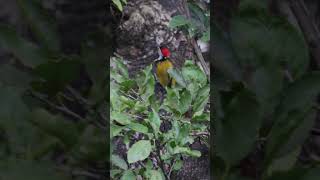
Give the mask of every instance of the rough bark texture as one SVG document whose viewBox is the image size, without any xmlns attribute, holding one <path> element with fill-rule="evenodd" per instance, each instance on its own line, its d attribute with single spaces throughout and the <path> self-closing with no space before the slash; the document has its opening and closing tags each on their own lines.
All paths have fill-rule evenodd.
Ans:
<svg viewBox="0 0 320 180">
<path fill-rule="evenodd" d="M 158 56 L 157 46 L 164 45 L 168 47 L 172 52 L 172 59 L 175 66 L 181 67 L 185 59 L 191 57 L 190 51 L 191 47 L 190 44 L 185 36 L 182 32 L 171 29 L 168 26 L 172 16 L 183 13 L 183 9 L 182 0 L 175 1 L 169 0 L 136 0 L 128 2 L 127 6 L 125 7 L 120 26 L 117 30 L 117 53 L 123 56 L 129 67 L 130 74 L 134 74 L 139 70 L 152 63 Z"/>
</svg>

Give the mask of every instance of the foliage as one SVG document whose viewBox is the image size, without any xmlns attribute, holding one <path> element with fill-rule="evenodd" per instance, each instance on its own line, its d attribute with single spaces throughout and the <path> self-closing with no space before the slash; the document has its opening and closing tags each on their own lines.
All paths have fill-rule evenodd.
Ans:
<svg viewBox="0 0 320 180">
<path fill-rule="evenodd" d="M 171 20 L 169 24 L 169 27 L 174 28 L 180 28 L 184 30 L 190 37 L 195 37 L 200 39 L 205 42 L 209 42 L 210 38 L 210 10 L 199 1 L 188 1 L 187 6 L 190 13 L 190 18 L 185 15 L 180 15 L 174 16 Z"/>
<path fill-rule="evenodd" d="M 213 124 L 214 130 L 214 149 L 212 157 L 215 179 L 318 179 L 319 175 L 318 167 L 302 167 L 297 163 L 301 148 L 311 129 L 315 118 L 315 112 L 314 102 L 320 90 L 320 72 L 307 72 L 309 59 L 307 47 L 302 35 L 290 24 L 286 20 L 279 17 L 270 16 L 267 12 L 266 4 L 262 1 L 245 0 L 240 3 L 239 10 L 231 20 L 230 33 L 225 33 L 214 23 L 212 27 L 212 40 L 214 44 L 214 59 L 213 63 L 217 72 L 213 78 L 215 109 Z M 256 166 L 263 171 L 257 176 L 247 176 L 241 175 L 241 165 L 245 159 L 253 155 L 255 151 L 262 152 L 261 161 L 257 160 L 257 164 L 253 165 L 252 172 Z"/>
<path fill-rule="evenodd" d="M 123 5 L 127 4 L 127 1 L 125 0 L 112 0 L 113 4 L 118 8 L 118 10 L 122 12 L 123 10 Z"/>
<path fill-rule="evenodd" d="M 126 179 L 140 176 L 144 179 L 163 179 L 170 176 L 171 172 L 179 170 L 182 166 L 181 156 L 186 156 L 201 157 L 200 151 L 190 149 L 189 145 L 193 143 L 195 138 L 194 134 L 208 131 L 207 127 L 209 120 L 209 114 L 205 107 L 209 98 L 209 85 L 205 75 L 199 68 L 190 61 L 186 61 L 185 65 L 182 68 L 181 73 L 177 72 L 171 75 L 176 79 L 182 79 L 176 87 L 166 89 L 167 93 L 162 104 L 155 93 L 155 80 L 152 74 L 152 69 L 150 65 L 134 78 L 129 78 L 126 66 L 121 58 L 113 57 L 111 60 L 111 100 L 111 128 L 110 137 L 112 142 L 117 139 L 122 139 L 127 149 L 125 152 L 121 152 L 115 147 L 111 150 L 112 164 L 112 178 L 117 179 L 117 178 Z M 182 81 L 184 86 L 178 85 Z M 171 128 L 164 128 L 164 126 L 171 126 Z"/>
<path fill-rule="evenodd" d="M 23 179 L 81 179 L 88 174 L 102 179 L 106 173 L 106 166 L 108 150 L 105 139 L 106 119 L 100 109 L 106 109 L 106 97 L 104 84 L 107 78 L 106 68 L 102 68 L 105 63 L 103 58 L 108 56 L 106 49 L 108 45 L 105 41 L 110 40 L 102 30 L 87 37 L 92 44 L 84 43 L 82 51 L 80 55 L 65 54 L 61 48 L 59 35 L 55 21 L 42 7 L 40 1 L 34 0 L 27 1 L 17 0 L 23 18 L 27 24 L 34 41 L 32 41 L 18 32 L 14 28 L 4 24 L 0 24 L 0 47 L 10 52 L 13 56 L 9 63 L 0 66 L 0 99 L 0 160 L 0 179 L 18 180 Z M 79 79 L 86 77 L 90 83 L 83 83 Z M 95 172 L 91 174 L 88 164 L 94 167 Z"/>
</svg>

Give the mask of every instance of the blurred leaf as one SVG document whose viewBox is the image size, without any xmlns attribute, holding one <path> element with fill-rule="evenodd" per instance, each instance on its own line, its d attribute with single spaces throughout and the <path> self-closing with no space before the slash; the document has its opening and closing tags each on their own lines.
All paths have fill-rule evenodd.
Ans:
<svg viewBox="0 0 320 180">
<path fill-rule="evenodd" d="M 256 140 L 261 123 L 261 117 L 260 106 L 257 101 L 253 94 L 244 89 L 243 89 L 233 94 L 232 98 L 229 103 L 225 105 L 224 110 L 225 116 L 221 120 L 220 118 L 216 120 L 214 125 L 216 130 L 215 142 L 217 155 L 223 158 L 230 167 L 235 164 L 247 155 L 251 150 Z M 236 146 L 237 150 L 233 151 Z"/>
<path fill-rule="evenodd" d="M 217 25 L 216 23 L 212 23 L 210 27 L 211 32 L 210 33 L 210 37 L 212 42 L 215 42 L 215 46 L 212 47 L 214 52 L 215 52 L 213 56 L 214 61 L 212 62 L 214 67 L 220 72 L 228 79 L 235 81 L 240 81 L 242 78 L 242 71 L 239 65 L 239 61 L 235 53 L 230 41 L 223 32 Z"/>
<path fill-rule="evenodd" d="M 169 23 L 169 27 L 174 28 L 185 25 L 189 24 L 189 21 L 185 16 L 181 15 L 176 15 L 178 16 L 174 16 Z"/>
<path fill-rule="evenodd" d="M 287 65 L 290 73 L 292 74 L 294 79 L 299 77 L 307 70 L 309 55 L 307 46 L 302 35 L 290 24 L 287 21 L 277 17 L 271 17 L 266 13 L 259 16 L 254 16 L 240 15 L 232 19 L 231 24 L 231 38 L 237 54 L 241 60 L 242 67 L 255 67 L 263 65 L 268 65 L 282 67 L 283 63 Z"/>
<path fill-rule="evenodd" d="M 62 90 L 66 87 L 65 86 L 80 76 L 80 65 L 81 64 L 76 61 L 70 60 L 61 60 L 63 61 L 55 62 L 51 61 L 41 65 L 37 66 L 34 70 L 35 75 L 41 77 L 43 81 L 37 81 L 33 82 L 33 85 L 34 89 L 38 90 L 38 91 L 46 93 L 50 95 L 53 95 Z"/>
<path fill-rule="evenodd" d="M 32 30 L 37 38 L 39 43 L 44 45 L 44 46 L 50 50 L 58 52 L 60 48 L 59 39 L 60 39 L 57 31 L 57 27 L 54 19 L 53 16 L 48 14 L 46 10 L 42 7 L 41 2 L 37 0 L 27 0 L 29 1 L 22 0 L 18 0 L 17 3 L 20 9 L 21 14 L 22 12 L 22 17 L 26 19 Z"/>
<path fill-rule="evenodd" d="M 117 175 L 119 175 L 122 171 L 123 170 L 115 169 L 111 169 L 110 172 L 110 177 L 114 179 L 115 179 Z"/>
<path fill-rule="evenodd" d="M 78 124 L 71 122 L 67 120 L 63 117 L 58 115 L 53 115 L 47 111 L 43 109 L 37 109 L 32 112 L 32 117 L 31 121 L 34 125 L 42 130 L 47 134 L 51 136 L 55 137 L 61 141 L 66 147 L 71 147 L 77 143 L 78 141 L 82 127 L 81 128 L 82 125 L 78 123 Z"/>
<path fill-rule="evenodd" d="M 183 77 L 180 72 L 179 73 L 176 69 L 170 68 L 171 69 L 167 69 L 169 70 L 167 71 L 170 76 L 174 79 L 175 79 L 178 84 L 183 87 L 186 87 L 186 83 Z"/>
<path fill-rule="evenodd" d="M 124 60 L 121 58 L 115 58 L 114 61 L 116 65 L 117 68 L 116 69 L 120 72 L 120 76 L 121 75 L 125 78 L 129 78 L 128 68 L 126 66 L 123 62 Z"/>
<path fill-rule="evenodd" d="M 294 167 L 294 166 L 298 159 L 299 153 L 300 155 L 301 148 L 297 148 L 297 149 L 277 159 L 275 159 L 273 163 L 269 166 L 268 170 L 268 174 L 270 175 L 275 172 L 283 171 L 287 171 Z"/>
<path fill-rule="evenodd" d="M 121 12 L 123 11 L 123 7 L 121 1 L 119 0 L 112 0 L 113 2 L 116 6 Z"/>
<path fill-rule="evenodd" d="M 202 36 L 201 39 L 201 40 L 205 42 L 209 42 L 210 40 L 210 29 L 206 31 L 205 31 Z"/>
<path fill-rule="evenodd" d="M 145 178 L 149 180 L 164 180 L 164 177 L 161 170 L 147 170 L 145 173 Z"/>
<path fill-rule="evenodd" d="M 208 102 L 210 94 L 210 89 L 209 84 L 205 86 L 199 90 L 195 99 L 192 108 L 193 106 L 193 112 L 195 113 L 204 109 L 205 106 Z"/>
<path fill-rule="evenodd" d="M 36 161 L 26 160 L 10 159 L 7 161 L 1 161 L 0 166 L 0 179 L 7 180 L 26 180 L 24 179 L 41 180 L 45 179 L 48 180 L 64 180 L 71 179 L 71 177 L 56 170 L 55 165 L 47 161 Z"/>
<path fill-rule="evenodd" d="M 131 117 L 126 114 L 123 112 L 124 113 L 113 111 L 111 113 L 111 119 L 114 120 L 122 125 L 127 125 L 131 123 Z"/>
<path fill-rule="evenodd" d="M 192 18 L 200 22 L 201 22 L 201 24 L 205 25 L 206 21 L 205 23 L 205 14 L 206 12 L 198 6 L 195 2 L 190 2 L 189 0 L 188 5 L 188 7 L 190 11 L 191 15 Z"/>
<path fill-rule="evenodd" d="M 202 70 L 196 65 L 192 64 L 186 64 L 182 69 L 182 74 L 185 79 L 188 82 L 186 83 L 191 83 L 196 84 L 203 85 L 207 83 L 207 80 L 206 76 Z M 193 93 L 192 91 L 191 93 Z"/>
<path fill-rule="evenodd" d="M 0 24 L 0 46 L 11 53 L 16 57 L 25 65 L 29 67 L 35 67 L 38 65 L 49 61 L 51 57 L 50 56 L 47 51 L 39 47 L 23 38 L 12 28 L 6 25 Z"/>
<path fill-rule="evenodd" d="M 156 135 L 156 137 L 159 132 L 161 123 L 161 122 L 160 118 L 157 112 L 153 109 L 152 108 L 152 112 L 149 113 L 148 119 L 150 123 L 152 128 L 153 128 L 153 130 Z"/>
<path fill-rule="evenodd" d="M 35 130 L 32 126 L 27 120 L 30 113 L 27 106 L 23 102 L 20 95 L 21 91 L 18 89 L 11 87 L 4 87 L 0 85 L 0 129 L 3 130 L 6 135 L 9 146 L 10 151 L 14 154 L 15 153 L 19 154 L 22 153 L 26 153 L 27 149 L 33 145 L 32 142 L 37 139 L 36 137 Z"/>
<path fill-rule="evenodd" d="M 317 95 L 320 91 L 320 82 L 319 84 L 320 72 L 313 72 L 304 76 L 300 79 L 293 83 L 286 89 L 284 91 L 285 93 L 281 103 L 276 112 L 275 123 L 271 130 L 269 134 L 269 140 L 267 144 L 267 154 L 269 158 L 274 157 L 278 157 L 292 151 L 302 144 L 308 135 L 311 128 L 314 122 L 315 110 L 312 109 L 313 102 L 315 101 Z"/>
<path fill-rule="evenodd" d="M 181 160 L 177 160 L 174 165 L 173 167 L 174 168 L 172 169 L 177 171 L 181 169 L 183 165 L 183 161 Z"/>
<path fill-rule="evenodd" d="M 128 166 L 124 159 L 123 160 L 120 156 L 116 155 L 112 155 L 111 158 L 111 160 L 112 164 L 113 164 L 120 168 L 124 170 L 127 170 L 128 168 Z"/>
<path fill-rule="evenodd" d="M 133 123 L 133 122 L 129 124 L 128 123 L 127 127 L 137 132 L 146 133 L 144 134 L 148 133 L 148 127 L 145 126 L 139 123 Z"/>
<path fill-rule="evenodd" d="M 178 146 L 174 148 L 173 153 L 175 154 L 184 153 L 190 156 L 195 157 L 199 157 L 201 156 L 201 152 L 197 150 L 191 150 L 190 148 L 186 147 L 180 147 Z"/>
<path fill-rule="evenodd" d="M 181 114 L 182 114 L 186 113 L 189 109 L 191 105 L 192 99 L 191 93 L 186 89 L 183 89 L 180 95 L 179 104 L 179 110 Z"/>
<path fill-rule="evenodd" d="M 282 71 L 279 67 L 273 66 L 271 67 L 265 66 L 261 67 L 260 67 L 253 73 L 251 81 L 248 84 L 250 88 L 251 89 L 252 89 L 261 100 L 263 102 L 270 100 L 270 98 L 274 97 L 281 92 L 283 85 L 283 75 Z"/>
<path fill-rule="evenodd" d="M 316 167 L 312 168 L 294 168 L 290 170 L 285 172 L 281 172 L 275 173 L 271 176 L 265 179 L 267 180 L 282 180 L 286 179 L 301 180 L 316 180 L 319 178 L 320 174 L 319 167 Z"/>
<path fill-rule="evenodd" d="M 124 128 L 124 127 L 113 124 L 109 125 L 111 126 L 110 129 L 111 135 L 110 133 L 110 138 L 112 138 L 118 135 Z"/>
<path fill-rule="evenodd" d="M 0 83 L 1 83 L 6 86 L 11 86 L 24 89 L 28 88 L 30 83 L 32 79 L 32 76 L 29 74 L 20 70 L 19 70 L 11 65 L 7 64 L 0 66 Z"/>
<path fill-rule="evenodd" d="M 79 137 L 77 142 L 79 143 L 75 146 L 74 145 L 72 152 L 73 156 L 80 160 L 90 163 L 91 162 L 92 163 L 101 161 L 105 162 L 105 159 L 101 159 L 101 157 L 106 157 L 109 155 L 107 146 L 108 144 L 106 140 L 106 136 L 105 132 L 98 128 L 92 125 L 88 125 Z M 101 148 L 101 147 L 105 147 L 105 148 Z"/>
<path fill-rule="evenodd" d="M 108 87 L 107 86 L 109 80 L 107 80 L 109 75 L 109 69 L 108 63 L 105 58 L 100 57 L 110 57 L 112 54 L 111 47 L 110 43 L 111 39 L 110 35 L 102 29 L 98 29 L 96 32 L 89 33 L 87 37 L 83 43 L 81 48 L 81 52 L 80 61 L 85 65 L 85 69 L 89 76 L 91 81 L 93 84 L 90 91 L 89 97 L 90 101 L 96 102 L 101 100 L 106 97 L 105 93 Z M 111 75 L 111 70 L 110 73 Z"/>
<path fill-rule="evenodd" d="M 131 163 L 132 163 L 146 159 L 150 155 L 151 149 L 151 145 L 150 141 L 146 140 L 140 140 L 132 145 L 129 149 L 127 154 L 128 162 Z"/>
</svg>

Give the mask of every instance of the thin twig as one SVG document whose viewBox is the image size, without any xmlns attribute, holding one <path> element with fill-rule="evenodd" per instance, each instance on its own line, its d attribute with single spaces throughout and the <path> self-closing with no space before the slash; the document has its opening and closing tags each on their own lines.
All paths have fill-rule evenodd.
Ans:
<svg viewBox="0 0 320 180">
<path fill-rule="evenodd" d="M 170 179 L 171 175 L 171 174 L 174 166 L 176 162 L 176 159 L 173 159 L 173 161 L 170 167 L 170 168 L 168 175 Z"/>
<path fill-rule="evenodd" d="M 62 105 L 62 106 L 57 105 L 53 103 L 45 98 L 41 96 L 42 95 L 34 92 L 31 92 L 31 95 L 36 98 L 50 106 L 52 108 L 74 118 L 81 121 L 86 122 L 91 122 L 97 127 L 101 129 L 106 130 L 106 127 L 101 126 L 101 125 L 96 123 L 95 121 L 89 120 L 86 119 L 75 113 L 69 109 L 62 103 L 60 102 Z"/>
<path fill-rule="evenodd" d="M 319 31 L 317 27 L 312 20 L 312 19 L 308 13 L 303 1 L 299 0 L 290 0 L 290 7 L 293 13 L 296 18 L 299 25 L 303 33 L 305 38 L 309 45 L 310 50 L 312 54 L 316 61 L 318 67 L 320 67 L 320 42 Z"/>
<path fill-rule="evenodd" d="M 88 106 L 90 106 L 91 105 L 88 100 L 80 95 L 75 89 L 70 86 L 67 86 L 67 89 L 73 96 L 75 98 L 80 102 L 85 105 Z"/>
<path fill-rule="evenodd" d="M 194 136 L 209 136 L 210 135 L 209 132 L 193 132 L 189 135 Z"/>
<path fill-rule="evenodd" d="M 205 61 L 201 51 L 197 43 L 193 37 L 190 37 L 191 43 L 196 53 L 198 60 L 199 60 L 202 67 L 209 80 L 210 80 L 210 70 L 206 62 Z M 182 3 L 184 3 L 185 12 L 186 12 L 187 19 L 191 19 L 191 17 L 189 9 L 187 4 L 187 0 L 186 0 Z"/>
</svg>

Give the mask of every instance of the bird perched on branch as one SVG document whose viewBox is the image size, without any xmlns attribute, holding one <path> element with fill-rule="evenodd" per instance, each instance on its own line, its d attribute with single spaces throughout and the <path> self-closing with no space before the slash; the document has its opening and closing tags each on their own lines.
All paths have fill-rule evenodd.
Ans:
<svg viewBox="0 0 320 180">
<path fill-rule="evenodd" d="M 168 48 L 163 46 L 162 45 L 159 49 L 159 58 L 155 61 L 154 66 L 156 78 L 163 88 L 167 87 L 171 87 L 175 85 L 176 81 L 171 77 L 170 76 L 168 72 L 169 69 L 174 67 L 172 62 L 169 57 L 170 57 L 170 52 Z"/>
</svg>

